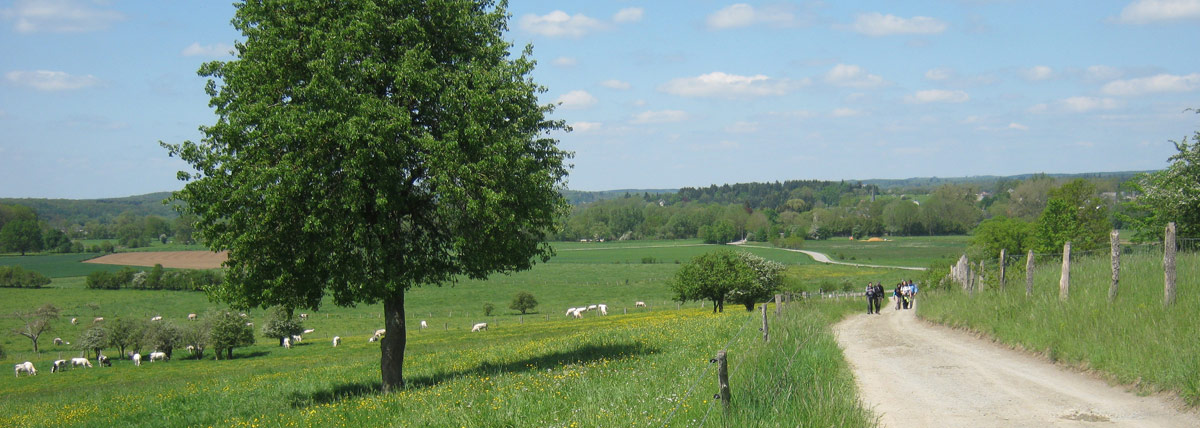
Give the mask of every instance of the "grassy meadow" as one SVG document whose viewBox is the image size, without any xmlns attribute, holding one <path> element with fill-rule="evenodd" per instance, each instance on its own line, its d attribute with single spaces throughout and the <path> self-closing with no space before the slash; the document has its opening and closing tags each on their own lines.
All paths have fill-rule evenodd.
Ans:
<svg viewBox="0 0 1200 428">
<path fill-rule="evenodd" d="M 379 306 L 365 305 L 349 308 L 325 305 L 303 324 L 316 330 L 291 350 L 279 348 L 272 339 L 259 337 L 256 345 L 236 350 L 232 361 L 182 359 L 134 366 L 120 359 L 111 367 L 49 373 L 51 360 L 79 356 L 80 350 L 51 344 L 55 336 L 74 343 L 87 322 L 72 326 L 68 319 L 163 316 L 167 321 L 185 324 L 184 315 L 222 307 L 198 292 L 85 289 L 82 277 L 58 277 L 44 289 L 1 289 L 0 332 L 21 326 L 11 313 L 52 302 L 63 310 L 62 318 L 41 338 L 42 353 L 34 355 L 28 339 L 11 333 L 0 337 L 7 354 L 0 363 L 35 362 L 39 376 L 0 379 L 0 426 L 457 426 L 874 426 L 873 415 L 859 405 L 852 377 L 828 326 L 860 306 L 856 300 L 791 303 L 778 319 L 772 312 L 772 342 L 762 344 L 758 316 L 733 305 L 720 315 L 696 301 L 677 307 L 666 287 L 680 263 L 715 248 L 686 242 L 557 243 L 558 257 L 529 271 L 440 287 L 414 287 L 406 297 L 409 325 L 405 372 L 409 388 L 396 394 L 379 394 L 379 348 L 366 339 L 383 324 Z M 789 285 L 821 284 L 823 275 L 857 282 L 889 272 L 818 264 L 800 254 L 770 249 L 749 250 L 788 264 Z M 728 415 L 714 401 L 716 368 L 707 362 L 720 349 L 728 349 L 734 402 Z M 507 308 L 517 291 L 533 292 L 540 304 L 532 313 L 521 315 Z M 604 318 L 590 311 L 581 321 L 564 317 L 565 308 L 594 303 L 608 303 L 610 315 Z M 474 322 L 489 322 L 489 332 L 469 333 Z M 483 303 L 496 305 L 492 316 L 483 315 Z M 343 337 L 342 347 L 329 346 L 334 335 Z M 415 329 L 418 320 L 427 320 L 431 329 Z M 632 307 L 638 299 L 651 304 L 649 309 Z M 248 311 L 257 323 L 264 311 Z"/>
<path fill-rule="evenodd" d="M 1143 392 L 1173 391 L 1192 406 L 1200 405 L 1200 331 L 1196 328 L 1200 315 L 1200 253 L 1180 253 L 1177 262 L 1177 299 L 1174 305 L 1163 308 L 1164 285 L 1162 254 L 1122 255 L 1118 298 L 1110 304 L 1107 299 L 1111 276 L 1110 258 L 1106 255 L 1086 257 L 1072 263 L 1069 299 L 1065 303 L 1059 300 L 1060 261 L 1039 264 L 1034 272 L 1034 294 L 1026 298 L 1024 275 L 1010 279 L 1005 290 L 992 285 L 971 297 L 959 288 L 923 293 L 917 314 L 932 321 L 982 332 L 1013 346 L 1041 353 L 1050 360 L 1101 373 L 1114 383 L 1130 385 Z"/>
</svg>

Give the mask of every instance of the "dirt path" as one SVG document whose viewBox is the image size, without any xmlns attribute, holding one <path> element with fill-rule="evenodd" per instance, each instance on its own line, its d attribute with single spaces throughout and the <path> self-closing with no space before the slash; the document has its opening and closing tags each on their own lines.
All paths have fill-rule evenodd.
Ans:
<svg viewBox="0 0 1200 428">
<path fill-rule="evenodd" d="M 853 369 L 863 400 L 880 416 L 881 426 L 889 428 L 926 427 L 1200 427 L 1200 415 L 1193 411 L 1181 411 L 1165 397 L 1139 397 L 1094 378 L 1053 365 L 1040 359 L 955 330 L 927 323 L 916 318 L 914 310 L 896 310 L 893 302 L 879 315 L 855 315 L 834 326 L 837 339 Z"/>
<path fill-rule="evenodd" d="M 756 248 L 777 249 L 785 251 L 798 252 L 808 255 L 815 261 L 819 263 L 843 265 L 851 266 L 877 268 L 901 269 L 908 270 L 924 271 L 928 268 L 920 267 L 890 266 L 882 265 L 862 264 L 843 262 L 833 260 L 826 254 L 818 252 L 806 250 L 800 250 L 772 247 L 749 245 L 742 246 Z"/>
</svg>

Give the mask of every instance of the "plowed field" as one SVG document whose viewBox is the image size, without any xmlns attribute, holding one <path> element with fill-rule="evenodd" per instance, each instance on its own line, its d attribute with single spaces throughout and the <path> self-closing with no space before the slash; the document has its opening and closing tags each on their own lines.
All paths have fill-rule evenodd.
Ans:
<svg viewBox="0 0 1200 428">
<path fill-rule="evenodd" d="M 225 261 L 227 256 L 226 252 L 217 253 L 209 251 L 174 251 L 170 252 L 140 252 L 118 253 L 108 255 L 86 261 L 85 263 L 89 263 L 152 267 L 156 264 L 160 264 L 165 268 L 202 269 L 213 269 L 221 267 L 221 263 Z"/>
</svg>

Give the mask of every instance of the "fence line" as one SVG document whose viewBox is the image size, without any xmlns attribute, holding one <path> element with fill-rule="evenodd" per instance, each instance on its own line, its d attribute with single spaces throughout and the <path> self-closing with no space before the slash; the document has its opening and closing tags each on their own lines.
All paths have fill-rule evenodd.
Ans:
<svg viewBox="0 0 1200 428">
<path fill-rule="evenodd" d="M 712 367 L 715 360 L 710 360 L 704 367 L 700 376 L 693 380 L 691 385 L 683 398 L 678 400 L 675 406 L 667 416 L 662 421 L 661 426 L 667 426 L 683 402 L 687 400 L 704 377 Z M 741 327 L 726 343 L 720 350 L 725 352 L 733 342 L 741 337 L 743 332 L 747 326 L 751 324 L 757 317 L 750 315 L 743 323 Z"/>
</svg>

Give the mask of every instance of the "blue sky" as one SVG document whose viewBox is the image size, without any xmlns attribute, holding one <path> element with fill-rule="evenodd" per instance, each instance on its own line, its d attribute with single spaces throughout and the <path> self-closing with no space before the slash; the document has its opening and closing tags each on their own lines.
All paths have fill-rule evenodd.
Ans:
<svg viewBox="0 0 1200 428">
<path fill-rule="evenodd" d="M 558 135 L 563 148 L 576 153 L 568 183 L 571 189 L 670 188 L 739 182 L 799 179 L 853 179 L 1161 169 L 1174 150 L 1171 143 L 1200 128 L 1200 116 L 1183 110 L 1200 106 L 1199 0 L 1046 1 L 986 0 L 817 2 L 813 1 L 511 1 L 508 39 L 519 47 L 532 43 L 538 64 L 533 79 L 548 88 L 542 101 L 562 103 L 552 116 L 569 122 L 575 131 Z M 226 1 L 0 0 L 0 197 L 98 198 L 180 189 L 175 174 L 188 165 L 167 156 L 157 143 L 200 139 L 197 127 L 215 121 L 196 70 L 203 61 L 226 59 L 239 34 L 228 24 L 234 10 Z"/>
</svg>

